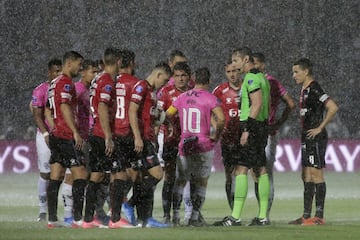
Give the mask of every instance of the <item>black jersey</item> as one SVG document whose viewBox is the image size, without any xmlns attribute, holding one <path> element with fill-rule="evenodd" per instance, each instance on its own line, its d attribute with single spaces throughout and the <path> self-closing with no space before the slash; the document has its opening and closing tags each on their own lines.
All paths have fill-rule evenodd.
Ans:
<svg viewBox="0 0 360 240">
<path fill-rule="evenodd" d="M 321 123 L 323 119 L 325 108 L 325 104 L 329 98 L 329 97 L 324 91 L 321 87 L 318 82 L 314 81 L 307 87 L 302 89 L 300 97 L 300 114 L 303 130 L 312 129 L 318 127 Z"/>
</svg>

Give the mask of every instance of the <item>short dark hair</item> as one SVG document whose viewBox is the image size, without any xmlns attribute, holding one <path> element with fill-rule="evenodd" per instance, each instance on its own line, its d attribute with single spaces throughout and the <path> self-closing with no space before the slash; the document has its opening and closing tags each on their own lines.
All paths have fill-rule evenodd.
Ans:
<svg viewBox="0 0 360 240">
<path fill-rule="evenodd" d="M 53 58 L 49 60 L 48 65 L 48 70 L 50 70 L 52 66 L 62 66 L 62 61 L 60 59 L 56 58 Z"/>
<path fill-rule="evenodd" d="M 97 67 L 96 62 L 90 59 L 86 59 L 83 61 L 82 68 L 84 70 L 86 70 L 90 67 Z"/>
<path fill-rule="evenodd" d="M 164 61 L 162 61 L 156 64 L 154 69 L 158 69 L 163 71 L 170 76 L 171 76 L 172 72 L 170 66 Z"/>
<path fill-rule="evenodd" d="M 195 71 L 195 82 L 196 84 L 200 84 L 204 85 L 209 84 L 211 75 L 209 69 L 206 67 L 202 67 L 204 68 L 200 68 Z"/>
<path fill-rule="evenodd" d="M 181 51 L 176 49 L 172 51 L 169 56 L 169 61 L 172 62 L 175 58 L 177 56 L 186 58 L 185 54 Z"/>
<path fill-rule="evenodd" d="M 232 60 L 231 56 L 227 58 L 224 63 L 224 67 L 226 67 L 231 64 L 232 64 Z"/>
<path fill-rule="evenodd" d="M 173 70 L 173 71 L 178 70 L 183 71 L 190 76 L 191 74 L 191 69 L 189 65 L 185 62 L 179 62 L 175 64 Z"/>
<path fill-rule="evenodd" d="M 124 68 L 129 67 L 130 63 L 135 61 L 135 53 L 133 51 L 126 49 L 122 49 L 121 52 L 121 57 L 122 61 L 121 68 Z"/>
<path fill-rule="evenodd" d="M 293 66 L 298 65 L 303 70 L 307 69 L 309 73 L 309 75 L 312 75 L 313 73 L 313 63 L 307 58 L 302 58 L 300 59 L 295 62 L 294 62 Z"/>
<path fill-rule="evenodd" d="M 264 54 L 260 52 L 257 52 L 252 54 L 253 58 L 257 58 L 259 62 L 264 63 L 266 62 L 266 59 Z"/>
<path fill-rule="evenodd" d="M 243 58 L 247 56 L 249 56 L 249 61 L 251 62 L 255 62 L 253 61 L 253 57 L 252 50 L 250 48 L 245 46 L 246 47 L 237 48 L 232 51 L 232 55 L 237 54 L 241 56 Z"/>
<path fill-rule="evenodd" d="M 121 51 L 117 48 L 109 47 L 105 49 L 103 59 L 105 65 L 112 65 L 116 64 L 117 61 L 121 59 Z"/>
<path fill-rule="evenodd" d="M 84 57 L 79 53 L 75 51 L 69 51 L 65 53 L 63 57 L 63 63 L 64 63 L 68 60 L 73 60 L 84 59 Z"/>
</svg>

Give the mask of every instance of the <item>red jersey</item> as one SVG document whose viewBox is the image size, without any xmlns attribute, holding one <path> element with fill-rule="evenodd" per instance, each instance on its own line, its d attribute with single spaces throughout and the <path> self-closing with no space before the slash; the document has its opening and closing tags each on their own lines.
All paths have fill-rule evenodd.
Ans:
<svg viewBox="0 0 360 240">
<path fill-rule="evenodd" d="M 114 124 L 115 106 L 116 108 L 115 99 L 115 91 L 114 82 L 109 73 L 103 72 L 95 77 L 95 78 L 92 82 L 90 89 L 90 106 L 93 116 L 94 120 L 93 131 L 92 130 L 93 135 L 104 138 L 104 133 L 99 119 L 98 112 L 98 106 L 100 102 L 102 102 L 108 105 L 109 115 L 110 126 L 112 133 L 114 129 Z"/>
<path fill-rule="evenodd" d="M 166 111 L 183 91 L 182 91 L 178 89 L 173 85 L 166 85 L 162 88 L 161 88 L 157 95 L 158 99 L 157 105 L 160 110 Z M 173 126 L 173 134 L 170 138 L 167 133 L 167 129 L 165 125 L 161 125 L 161 131 L 165 132 L 164 133 L 164 142 L 175 146 L 178 146 L 180 140 L 181 132 L 180 122 L 179 118 L 178 113 L 170 120 Z"/>
<path fill-rule="evenodd" d="M 53 79 L 50 85 L 48 94 L 48 98 L 50 105 L 50 109 L 51 109 L 55 125 L 53 131 L 52 129 L 52 134 L 56 137 L 69 140 L 74 139 L 72 130 L 69 128 L 65 121 L 62 113 L 60 109 L 60 105 L 65 103 L 70 105 L 74 116 L 76 116 L 77 101 L 75 87 L 72 79 L 64 74 L 62 74 L 57 77 Z"/>
<path fill-rule="evenodd" d="M 128 111 L 130 103 L 132 90 L 134 86 L 139 80 L 132 75 L 126 73 L 122 73 L 117 77 L 116 86 L 115 84 L 116 92 L 116 99 L 117 107 L 115 117 L 115 135 L 125 136 L 129 135 L 131 132 L 129 120 Z"/>
<path fill-rule="evenodd" d="M 231 144 L 238 143 L 241 136 L 240 126 L 240 122 L 239 115 L 240 117 L 239 109 L 241 89 L 237 90 L 231 87 L 229 83 L 227 82 L 219 85 L 213 90 L 213 94 L 221 101 L 221 107 L 223 110 L 225 117 L 225 122 L 224 129 L 222 133 L 222 138 L 221 140 L 222 144 Z"/>
<path fill-rule="evenodd" d="M 153 123 L 154 123 L 155 117 L 156 106 L 157 106 L 155 89 L 145 80 L 141 80 L 137 82 L 132 90 L 131 98 L 131 102 L 133 102 L 139 105 L 138 114 L 139 128 L 141 135 L 144 139 L 152 142 L 156 141 Z"/>
</svg>

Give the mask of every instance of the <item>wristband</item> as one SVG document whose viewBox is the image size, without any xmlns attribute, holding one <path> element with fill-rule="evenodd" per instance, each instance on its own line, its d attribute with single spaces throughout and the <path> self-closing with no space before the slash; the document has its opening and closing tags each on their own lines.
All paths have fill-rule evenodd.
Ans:
<svg viewBox="0 0 360 240">
<path fill-rule="evenodd" d="M 43 137 L 45 137 L 49 136 L 49 132 L 45 131 L 47 132 L 42 133 Z"/>
</svg>

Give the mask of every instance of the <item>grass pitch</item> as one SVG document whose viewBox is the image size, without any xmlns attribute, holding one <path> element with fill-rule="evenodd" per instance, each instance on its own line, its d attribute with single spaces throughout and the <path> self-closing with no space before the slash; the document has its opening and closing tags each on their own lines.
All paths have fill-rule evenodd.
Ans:
<svg viewBox="0 0 360 240">
<path fill-rule="evenodd" d="M 53 229 L 47 229 L 45 223 L 39 223 L 35 221 L 38 215 L 37 184 L 37 174 L 33 173 L 21 175 L 9 174 L 0 175 L 0 239 L 8 240 L 13 239 L 67 239 L 125 239 L 129 240 L 136 239 L 152 239 L 156 240 L 175 239 L 187 240 L 198 239 L 252 239 L 256 240 L 279 239 L 307 239 L 325 240 L 337 239 L 359 239 L 360 233 L 360 173 L 353 173 L 347 174 L 330 172 L 326 174 L 327 186 L 327 197 L 325 207 L 325 219 L 327 224 L 323 226 L 313 226 L 309 227 L 288 225 L 287 222 L 300 216 L 302 212 L 302 196 L 303 188 L 299 173 L 275 173 L 275 199 L 272 210 L 270 226 L 260 227 L 249 227 L 245 226 L 228 228 L 220 227 L 210 227 L 194 228 L 184 227 L 164 229 Z M 230 214 L 225 195 L 224 186 L 224 173 L 214 173 L 210 178 L 206 201 L 202 212 L 207 222 L 212 223 Z M 242 216 L 244 224 L 248 224 L 257 212 L 257 204 L 254 194 L 252 181 L 249 179 L 249 192 Z M 154 217 L 162 220 L 161 195 L 162 182 L 157 187 L 154 212 Z M 62 218 L 63 206 L 59 199 L 59 218 Z"/>
</svg>

